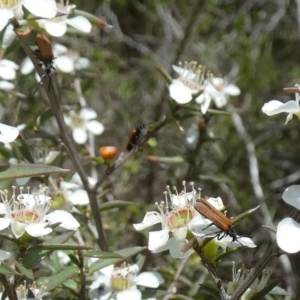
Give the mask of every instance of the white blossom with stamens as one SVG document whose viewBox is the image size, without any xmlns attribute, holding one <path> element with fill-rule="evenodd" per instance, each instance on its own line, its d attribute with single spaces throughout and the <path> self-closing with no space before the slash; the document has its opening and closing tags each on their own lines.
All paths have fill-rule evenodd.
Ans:
<svg viewBox="0 0 300 300">
<path fill-rule="evenodd" d="M 156 272 L 145 272 L 138 274 L 139 270 L 138 264 L 130 265 L 123 264 L 121 267 L 114 267 L 114 265 L 111 265 L 100 270 L 99 274 L 97 274 L 97 277 L 90 287 L 89 294 L 89 299 L 94 300 L 105 300 L 110 299 L 113 292 L 117 300 L 142 300 L 142 293 L 138 290 L 137 285 L 152 288 L 158 288 L 160 284 L 164 282 L 164 281 L 160 274 Z"/>
<path fill-rule="evenodd" d="M 186 192 L 186 183 L 184 180 L 183 184 L 184 190 L 179 195 L 175 186 L 173 189 L 177 194 L 171 194 L 169 186 L 167 186 L 168 192 L 164 192 L 165 196 L 165 202 L 161 202 L 160 204 L 156 203 L 159 211 L 147 212 L 142 222 L 138 224 L 132 224 L 136 230 L 142 230 L 156 224 L 161 223 L 162 229 L 158 231 L 153 231 L 149 232 L 149 238 L 148 247 L 151 252 L 158 253 L 169 249 L 171 256 L 178 258 L 182 258 L 186 257 L 192 253 L 190 249 L 186 254 L 181 251 L 183 247 L 187 242 L 186 237 L 188 230 L 188 226 L 197 213 L 194 208 L 194 206 L 197 196 L 197 194 L 193 184 L 191 182 L 192 188 L 192 192 Z M 169 237 L 171 233 L 174 237 Z M 169 207 L 169 203 L 171 203 L 171 207 Z"/>
<path fill-rule="evenodd" d="M 202 66 L 197 64 L 197 62 L 194 61 L 190 62 L 185 62 L 183 66 L 178 66 L 172 65 L 175 72 L 179 74 L 179 78 L 173 80 L 169 87 L 170 97 L 180 104 L 185 104 L 190 102 L 195 94 L 199 93 L 203 91 L 206 78 L 210 73 L 206 71 L 206 68 Z"/>
<path fill-rule="evenodd" d="M 52 202 L 47 193 L 47 188 L 37 193 L 30 193 L 30 189 L 27 187 L 27 193 L 23 193 L 24 188 L 20 187 L 20 192 L 18 196 L 16 196 L 16 187 L 12 187 L 13 192 L 11 198 L 9 199 L 7 190 L 1 190 L 0 192 L 3 203 L 0 203 L 0 214 L 4 214 L 4 218 L 0 218 L 0 231 L 9 227 L 17 239 L 20 237 L 26 232 L 31 236 L 38 237 L 46 235 L 52 232 L 52 228 L 49 227 L 49 225 L 58 223 L 60 227 L 62 227 L 68 230 L 78 230 L 79 224 L 71 214 L 65 211 L 59 210 L 54 211 L 48 214 L 47 213 L 51 206 Z"/>
</svg>

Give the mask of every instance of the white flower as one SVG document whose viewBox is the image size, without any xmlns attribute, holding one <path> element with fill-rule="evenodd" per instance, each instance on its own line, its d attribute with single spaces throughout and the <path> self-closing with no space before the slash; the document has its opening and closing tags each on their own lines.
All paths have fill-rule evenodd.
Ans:
<svg viewBox="0 0 300 300">
<path fill-rule="evenodd" d="M 84 144 L 88 139 L 88 132 L 89 132 L 95 135 L 99 135 L 103 133 L 104 129 L 104 128 L 103 124 L 98 121 L 93 119 L 97 118 L 97 114 L 93 109 L 87 108 L 82 108 L 78 115 L 75 111 L 71 111 L 69 115 L 65 115 L 65 121 L 68 126 L 72 129 L 72 135 L 75 142 L 79 144 Z"/>
<path fill-rule="evenodd" d="M 227 290 L 228 295 L 232 295 L 237 288 L 241 285 L 246 278 L 249 273 L 253 271 L 253 269 L 248 270 L 244 266 L 237 271 L 235 262 L 233 262 L 232 275 L 232 281 L 228 283 Z M 261 279 L 257 278 L 256 279 L 247 290 L 243 295 L 240 300 L 247 300 L 252 299 L 253 296 L 266 287 L 268 281 L 271 275 L 271 273 L 264 270 Z M 269 294 L 278 295 L 287 295 L 286 291 L 280 287 L 276 286 L 269 293 Z"/>
<path fill-rule="evenodd" d="M 78 205 L 80 206 L 89 204 L 89 198 L 87 192 L 83 189 L 83 185 L 78 173 L 75 173 L 69 182 L 63 181 L 59 184 L 67 200 L 74 205 Z M 96 182 L 95 178 L 89 177 L 88 177 L 89 183 L 93 186 Z"/>
<path fill-rule="evenodd" d="M 300 251 L 300 224 L 291 218 L 286 218 L 279 222 L 277 229 L 276 238 L 278 246 L 283 250 L 288 253 L 295 253 Z M 287 188 L 283 193 L 282 197 L 285 202 L 299 210 L 300 208 L 300 185 L 294 185 Z"/>
<path fill-rule="evenodd" d="M 288 113 L 288 115 L 285 124 L 286 124 L 292 119 L 293 115 L 294 114 L 298 116 L 299 118 L 300 114 L 299 97 L 300 93 L 296 93 L 295 96 L 295 100 L 291 100 L 285 103 L 283 103 L 280 101 L 276 100 L 272 100 L 264 104 L 262 108 L 262 111 L 269 116 L 275 115 L 281 113 Z"/>
<path fill-rule="evenodd" d="M 7 125 L 0 123 L 0 142 L 4 143 L 5 144 L 13 142 L 18 136 L 19 134 L 19 130 L 15 127 Z"/>
<path fill-rule="evenodd" d="M 0 80 L 0 89 L 5 90 L 11 90 L 16 86 L 7 80 L 14 80 L 16 77 L 16 70 L 19 68 L 17 64 L 16 64 L 12 61 L 5 59 L 1 59 L 0 62 L 0 78 L 3 80 Z M 1 11 L 1 7 L 0 9 Z"/>
<path fill-rule="evenodd" d="M 166 205 L 163 201 L 160 204 L 156 203 L 160 213 L 155 211 L 151 212 L 147 212 L 142 222 L 138 224 L 133 224 L 136 230 L 142 230 L 156 224 L 161 223 L 162 227 L 161 231 L 155 231 L 149 232 L 149 238 L 148 247 L 151 252 L 158 253 L 167 250 L 169 250 L 172 257 L 179 258 L 183 258 L 189 256 L 192 252 L 191 250 L 184 254 L 181 250 L 186 243 L 186 236 L 188 231 L 189 225 L 191 221 L 197 213 L 194 208 L 194 204 L 197 198 L 197 194 L 192 183 L 192 191 L 187 193 L 186 188 L 185 181 L 183 182 L 184 190 L 178 195 L 177 190 L 174 186 L 173 188 L 177 195 L 171 195 L 170 189 L 167 185 L 168 192 L 164 192 L 166 201 Z M 169 210 L 169 201 L 172 201 L 170 206 L 173 210 Z M 170 233 L 172 233 L 174 237 L 170 238 Z M 170 200 L 168 198 L 169 195 Z"/>
<path fill-rule="evenodd" d="M 190 231 L 199 239 L 207 237 L 213 237 L 214 242 L 225 250 L 228 247 L 233 248 L 237 247 L 244 246 L 251 248 L 257 247 L 250 238 L 246 237 L 238 236 L 235 232 L 233 228 L 231 229 L 236 237 L 230 235 L 230 232 L 223 231 L 212 223 L 212 221 L 206 218 L 203 218 L 200 214 L 192 220 L 189 226 Z M 211 197 L 207 201 L 217 209 L 220 210 L 224 208 L 223 202 L 220 197 L 215 198 Z"/>
<path fill-rule="evenodd" d="M 38 17 L 47 18 L 53 18 L 57 12 L 57 8 L 55 0 L 13 0 L 15 1 L 0 0 L 0 32 L 4 28 L 11 18 L 17 17 L 20 21 L 23 17 L 22 5 L 32 14 Z"/>
<path fill-rule="evenodd" d="M 92 26 L 88 19 L 82 16 L 76 16 L 68 19 L 68 16 L 77 5 L 64 5 L 62 1 L 57 4 L 58 8 L 58 13 L 60 16 L 50 19 L 40 20 L 39 23 L 42 27 L 43 26 L 50 35 L 58 37 L 62 36 L 66 33 L 67 29 L 67 25 L 69 25 L 81 32 L 88 33 L 91 31 Z"/>
<path fill-rule="evenodd" d="M 0 213 L 5 215 L 0 220 L 0 231 L 10 226 L 13 233 L 17 238 L 21 237 L 25 232 L 34 237 L 38 237 L 46 235 L 52 232 L 52 229 L 48 225 L 60 223 L 59 226 L 69 230 L 76 230 L 79 226 L 79 224 L 71 214 L 65 211 L 58 210 L 46 215 L 52 204 L 51 198 L 47 196 L 47 189 L 42 193 L 30 193 L 29 187 L 26 194 L 23 194 L 23 188 L 20 188 L 20 192 L 18 196 L 16 196 L 16 187 L 13 187 L 13 193 L 11 199 L 8 199 L 8 190 L 1 190 L 1 197 L 4 203 L 0 203 Z"/>
<path fill-rule="evenodd" d="M 170 97 L 174 99 L 177 102 L 181 104 L 185 104 L 191 101 L 194 95 L 204 90 L 204 84 L 206 76 L 206 72 L 205 68 L 197 64 L 198 63 L 193 61 L 191 62 L 186 62 L 183 67 L 184 68 L 173 65 L 173 69 L 179 74 L 179 79 L 173 79 L 169 87 Z"/>
<path fill-rule="evenodd" d="M 203 114 L 205 114 L 210 105 L 211 101 L 212 100 L 213 100 L 217 108 L 220 108 L 226 105 L 228 101 L 229 96 L 236 96 L 240 94 L 240 90 L 236 85 L 232 84 L 227 84 L 224 80 L 223 78 L 211 78 L 206 81 L 206 82 L 203 93 L 198 97 L 196 98 L 196 102 L 200 104 L 201 104 L 201 110 Z"/>
<path fill-rule="evenodd" d="M 135 264 L 136 265 L 128 266 L 124 265 L 120 268 L 116 268 L 112 265 L 109 266 L 100 270 L 100 274 L 90 287 L 89 294 L 89 299 L 94 300 L 104 300 L 109 299 L 112 293 L 116 293 L 116 300 L 141 300 L 142 296 L 141 292 L 137 289 L 137 285 L 153 288 L 157 288 L 164 281 L 158 272 L 144 272 L 138 275 L 139 267 Z"/>
</svg>

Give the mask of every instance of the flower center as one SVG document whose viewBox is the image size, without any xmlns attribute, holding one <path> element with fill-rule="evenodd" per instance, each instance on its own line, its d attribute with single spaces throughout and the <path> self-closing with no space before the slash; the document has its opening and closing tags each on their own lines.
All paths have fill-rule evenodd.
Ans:
<svg viewBox="0 0 300 300">
<path fill-rule="evenodd" d="M 182 208 L 184 209 L 175 210 L 170 213 L 167 217 L 167 219 L 166 221 L 169 228 L 174 229 L 182 227 L 187 226 L 187 225 L 193 217 L 193 212 L 192 208 Z"/>
<path fill-rule="evenodd" d="M 13 8 L 18 5 L 20 1 L 18 0 L 0 0 L 0 8 Z"/>
<path fill-rule="evenodd" d="M 116 276 L 112 277 L 111 282 L 111 286 L 112 290 L 116 292 L 125 290 L 129 288 L 130 288 L 131 284 L 130 278 L 119 275 L 120 276 Z"/>
<path fill-rule="evenodd" d="M 72 122 L 71 120 L 72 126 L 71 124 L 72 128 L 82 128 L 84 126 L 84 122 L 82 118 L 80 118 L 80 116 L 76 114 L 75 116 L 75 113 L 72 117 Z"/>
<path fill-rule="evenodd" d="M 29 211 L 23 211 L 13 212 L 11 213 L 11 217 L 15 220 L 24 223 L 32 223 L 36 222 L 40 220 L 40 217 L 38 213 L 32 210 L 27 210 Z"/>
</svg>

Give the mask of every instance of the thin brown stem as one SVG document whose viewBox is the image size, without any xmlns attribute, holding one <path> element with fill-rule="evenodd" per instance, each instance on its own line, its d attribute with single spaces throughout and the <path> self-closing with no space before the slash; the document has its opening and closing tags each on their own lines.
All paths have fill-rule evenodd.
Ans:
<svg viewBox="0 0 300 300">
<path fill-rule="evenodd" d="M 202 249 L 199 245 L 198 242 L 194 247 L 195 252 L 199 255 L 203 264 L 206 268 L 210 274 L 214 282 L 218 289 L 222 300 L 228 300 L 229 298 L 229 297 L 226 292 L 221 279 L 220 278 L 216 269 L 210 264 L 205 255 Z"/>
<path fill-rule="evenodd" d="M 108 247 L 104 230 L 102 220 L 99 209 L 96 196 L 96 192 L 90 187 L 88 179 L 82 163 L 79 157 L 78 152 L 73 141 L 68 132 L 68 129 L 65 123 L 63 114 L 60 105 L 60 99 L 59 95 L 56 91 L 53 81 L 50 76 L 45 76 L 44 70 L 39 67 L 38 62 L 34 55 L 34 53 L 26 44 L 23 39 L 27 38 L 26 36 L 18 34 L 21 43 L 25 51 L 28 56 L 32 61 L 34 65 L 36 70 L 42 79 L 43 83 L 43 86 L 48 87 L 45 90 L 51 107 L 56 120 L 60 130 L 62 139 L 65 145 L 71 160 L 82 181 L 84 187 L 88 194 L 92 212 L 94 220 L 98 235 L 97 242 L 101 250 L 106 251 L 108 250 Z"/>
</svg>

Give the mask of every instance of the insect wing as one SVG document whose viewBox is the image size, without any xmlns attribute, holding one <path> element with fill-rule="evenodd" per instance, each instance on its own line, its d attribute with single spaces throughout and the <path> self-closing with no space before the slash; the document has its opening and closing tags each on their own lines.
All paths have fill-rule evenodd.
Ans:
<svg viewBox="0 0 300 300">
<path fill-rule="evenodd" d="M 39 49 L 41 58 L 39 59 L 44 60 L 53 60 L 54 58 L 54 56 L 51 43 L 49 39 L 46 35 L 41 34 L 37 34 L 36 39 L 36 43 Z"/>
</svg>

